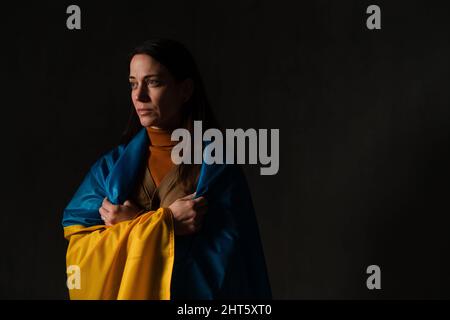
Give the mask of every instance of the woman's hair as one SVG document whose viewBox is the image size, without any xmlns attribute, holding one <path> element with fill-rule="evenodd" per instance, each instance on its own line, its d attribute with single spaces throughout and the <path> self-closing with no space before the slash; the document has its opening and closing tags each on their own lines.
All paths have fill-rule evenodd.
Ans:
<svg viewBox="0 0 450 320">
<path fill-rule="evenodd" d="M 210 107 L 199 71 L 193 57 L 183 44 L 169 39 L 158 38 L 156 39 L 148 40 L 138 46 L 130 53 L 129 62 L 137 54 L 145 54 L 150 56 L 164 66 L 177 81 L 182 81 L 186 79 L 191 79 L 193 83 L 193 92 L 189 100 L 185 102 L 181 109 L 182 122 L 181 127 L 189 130 L 192 137 L 194 120 L 201 120 L 203 130 L 219 127 Z M 131 106 L 130 114 L 127 126 L 122 135 L 121 143 L 128 143 L 137 133 L 142 127 L 134 107 Z M 194 166 L 182 164 L 179 167 L 179 178 L 184 185 L 195 174 Z"/>
</svg>

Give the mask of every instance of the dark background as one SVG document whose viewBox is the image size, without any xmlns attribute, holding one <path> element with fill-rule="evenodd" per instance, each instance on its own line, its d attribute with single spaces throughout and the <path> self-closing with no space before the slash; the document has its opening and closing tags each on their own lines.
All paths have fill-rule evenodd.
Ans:
<svg viewBox="0 0 450 320">
<path fill-rule="evenodd" d="M 224 128 L 280 128 L 280 170 L 276 176 L 259 176 L 259 166 L 245 167 L 257 213 L 274 296 L 278 299 L 351 299 L 450 298 L 449 204 L 450 62 L 449 12 L 442 2 L 420 1 L 213 1 L 200 1 L 160 1 L 87 3 L 73 2 L 2 5 L 1 15 L 2 115 L 2 199 L 0 221 L 0 299 L 65 299 L 65 242 L 61 222 L 62 212 L 88 169 L 99 156 L 117 144 L 131 106 L 128 83 L 128 52 L 143 40 L 156 36 L 170 37 L 185 43 L 197 60 L 213 107 Z M 366 27 L 366 7 L 378 3 L 382 12 L 382 30 L 369 31 Z M 81 8 L 82 31 L 66 29 L 66 7 L 77 3 Z M 366 267 L 372 264 L 381 266 L 381 290 L 367 290 L 366 285 Z"/>
</svg>

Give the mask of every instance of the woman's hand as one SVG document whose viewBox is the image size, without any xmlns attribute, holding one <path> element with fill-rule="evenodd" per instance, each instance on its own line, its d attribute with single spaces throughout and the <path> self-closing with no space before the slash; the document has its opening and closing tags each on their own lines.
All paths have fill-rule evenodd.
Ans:
<svg viewBox="0 0 450 320">
<path fill-rule="evenodd" d="M 172 203 L 169 208 L 172 212 L 174 220 L 174 230 L 176 235 L 187 235 L 196 232 L 201 228 L 204 216 L 207 210 L 207 203 L 205 197 L 200 197 L 194 200 L 195 193 L 193 193 L 177 200 Z"/>
<path fill-rule="evenodd" d="M 125 201 L 123 205 L 115 205 L 108 201 L 109 200 L 105 197 L 99 210 L 100 215 L 106 226 L 111 226 L 120 222 L 133 219 L 135 217 L 141 212 L 140 208 L 129 201 Z"/>
</svg>

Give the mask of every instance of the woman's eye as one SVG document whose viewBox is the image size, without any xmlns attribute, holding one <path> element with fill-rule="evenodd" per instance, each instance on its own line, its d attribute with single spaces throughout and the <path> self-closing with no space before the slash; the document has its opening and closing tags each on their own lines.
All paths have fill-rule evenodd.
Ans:
<svg viewBox="0 0 450 320">
<path fill-rule="evenodd" d="M 137 83 L 133 82 L 130 82 L 130 87 L 131 89 L 135 89 L 137 87 Z"/>
<path fill-rule="evenodd" d="M 156 86 L 160 85 L 160 81 L 158 80 L 157 80 L 151 79 L 153 80 L 148 80 L 147 83 L 147 85 L 152 86 Z"/>
</svg>

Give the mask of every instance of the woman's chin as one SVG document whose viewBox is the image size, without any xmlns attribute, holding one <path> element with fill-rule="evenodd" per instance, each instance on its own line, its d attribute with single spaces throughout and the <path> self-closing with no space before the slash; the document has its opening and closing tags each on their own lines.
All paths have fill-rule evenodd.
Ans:
<svg viewBox="0 0 450 320">
<path fill-rule="evenodd" d="M 159 122 L 156 118 L 140 118 L 140 122 L 143 127 L 158 126 Z"/>
</svg>

